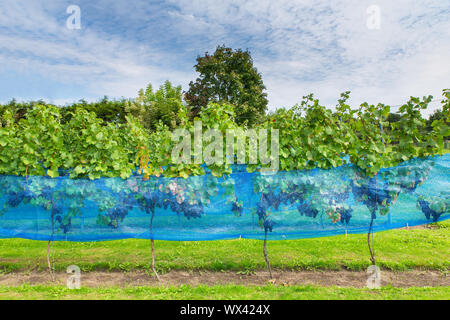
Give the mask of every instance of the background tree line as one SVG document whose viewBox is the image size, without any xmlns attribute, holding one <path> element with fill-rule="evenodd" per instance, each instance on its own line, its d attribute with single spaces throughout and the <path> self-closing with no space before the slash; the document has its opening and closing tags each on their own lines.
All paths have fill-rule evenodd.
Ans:
<svg viewBox="0 0 450 320">
<path fill-rule="evenodd" d="M 213 54 L 206 52 L 204 56 L 197 56 L 197 63 L 194 67 L 199 75 L 195 81 L 191 81 L 187 91 L 183 92 L 181 86 L 175 86 L 169 80 L 155 90 L 150 83 L 145 89 L 139 90 L 137 98 L 128 99 L 110 99 L 106 96 L 99 101 L 89 102 L 83 100 L 61 107 L 62 123 L 70 122 L 72 116 L 76 110 L 85 110 L 93 113 L 105 123 L 125 123 L 127 114 L 137 118 L 144 128 L 154 132 L 159 122 L 172 129 L 180 124 L 179 112 L 182 108 L 187 110 L 190 119 L 197 117 L 202 109 L 206 108 L 209 103 L 226 104 L 233 106 L 235 115 L 234 122 L 239 125 L 252 126 L 263 123 L 272 116 L 266 112 L 268 103 L 266 90 L 261 75 L 253 65 L 253 60 L 248 50 L 235 50 L 222 46 L 218 46 Z M 13 100 L 0 106 L 0 121 L 4 122 L 3 117 L 5 110 L 10 110 L 14 116 L 15 122 L 26 117 L 27 113 L 35 105 L 52 106 L 44 101 L 19 102 Z M 435 111 L 426 121 L 425 133 L 432 131 L 432 124 L 434 120 L 448 119 L 448 109 L 441 108 Z M 401 117 L 399 113 L 390 113 L 387 120 L 390 124 L 400 121 Z M 446 140 L 450 140 L 447 135 Z"/>
</svg>

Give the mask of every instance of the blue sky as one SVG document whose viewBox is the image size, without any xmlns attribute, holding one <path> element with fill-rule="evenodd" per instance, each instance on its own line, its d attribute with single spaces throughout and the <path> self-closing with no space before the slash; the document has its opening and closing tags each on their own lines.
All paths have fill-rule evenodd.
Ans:
<svg viewBox="0 0 450 320">
<path fill-rule="evenodd" d="M 341 91 L 352 90 L 352 104 L 358 105 L 362 102 L 400 104 L 411 95 L 420 96 L 432 93 L 437 101 L 440 97 L 442 89 L 450 87 L 450 0 L 398 1 L 366 0 L 353 1 L 289 0 L 210 1 L 184 0 L 154 1 L 110 0 L 86 1 L 0 0 L 0 103 L 15 98 L 19 100 L 41 99 L 62 104 L 82 99 L 95 100 L 107 95 L 111 97 L 135 97 L 138 90 L 150 83 L 158 87 L 166 78 L 186 89 L 189 82 L 197 77 L 193 68 L 197 55 L 213 51 L 220 43 L 235 48 L 249 49 L 267 87 L 270 109 L 297 104 L 302 96 L 312 92 L 326 105 L 334 105 Z M 66 10 L 69 5 L 78 5 L 81 10 L 81 30 L 71 30 L 66 27 L 67 14 Z M 379 29 L 369 29 L 366 22 L 374 16 L 366 8 L 375 4 L 379 9 Z"/>
</svg>

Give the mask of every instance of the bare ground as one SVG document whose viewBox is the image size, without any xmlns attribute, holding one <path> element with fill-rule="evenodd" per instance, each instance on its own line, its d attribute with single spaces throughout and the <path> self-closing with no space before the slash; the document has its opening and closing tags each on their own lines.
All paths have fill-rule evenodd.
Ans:
<svg viewBox="0 0 450 320">
<path fill-rule="evenodd" d="M 99 287 L 118 286 L 122 287 L 153 286 L 169 286 L 189 285 L 194 286 L 202 284 L 207 285 L 222 285 L 226 284 L 249 285 L 264 285 L 270 283 L 277 285 L 307 285 L 348 287 L 361 288 L 366 286 L 368 275 L 364 272 L 340 270 L 342 271 L 274 271 L 274 280 L 269 280 L 267 271 L 257 271 L 244 274 L 235 272 L 173 271 L 160 275 L 160 281 L 150 274 L 142 271 L 122 272 L 89 272 L 81 274 L 81 285 L 87 287 Z M 440 271 L 425 271 L 416 270 L 403 272 L 381 271 L 382 286 L 389 285 L 395 287 L 423 287 L 450 286 L 450 277 Z M 49 285 L 54 284 L 65 285 L 70 274 L 62 273 L 55 273 L 56 283 L 52 283 L 48 272 L 32 272 L 26 273 L 11 273 L 0 275 L 0 285 L 9 286 L 18 286 L 23 284 L 40 285 Z"/>
</svg>

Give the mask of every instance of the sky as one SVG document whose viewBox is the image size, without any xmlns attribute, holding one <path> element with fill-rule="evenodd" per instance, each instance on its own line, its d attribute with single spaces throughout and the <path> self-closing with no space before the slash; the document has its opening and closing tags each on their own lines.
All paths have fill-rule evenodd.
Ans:
<svg viewBox="0 0 450 320">
<path fill-rule="evenodd" d="M 0 0 L 0 102 L 4 103 L 14 98 L 21 101 L 42 99 L 60 105 L 83 99 L 90 101 L 99 99 L 106 95 L 112 98 L 136 98 L 138 90 L 151 82 L 155 88 L 167 80 L 188 90 L 188 83 L 198 76 L 193 68 L 198 55 L 214 51 L 218 44 L 249 50 L 267 88 L 270 110 L 282 107 L 289 107 L 301 101 L 302 96 L 312 93 L 325 105 L 334 106 L 340 93 L 348 90 L 352 92 L 350 101 L 354 107 L 365 101 L 374 104 L 380 102 L 396 106 L 405 102 L 411 96 L 433 95 L 435 100 L 429 109 L 438 108 L 443 88 L 450 88 L 450 0 L 399 0 L 393 1 L 371 0 L 276 0 L 250 0 L 244 1 L 218 0 L 170 0 L 166 1 L 116 0 L 60 0 Z M 67 11 L 68 7 L 74 5 L 80 8 L 80 19 L 73 19 L 74 11 Z M 80 28 L 72 28 L 78 20 Z"/>
</svg>

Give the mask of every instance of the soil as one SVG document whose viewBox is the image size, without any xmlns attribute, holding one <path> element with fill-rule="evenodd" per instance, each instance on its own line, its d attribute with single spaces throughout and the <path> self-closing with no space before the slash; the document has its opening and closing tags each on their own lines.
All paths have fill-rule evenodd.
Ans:
<svg viewBox="0 0 450 320">
<path fill-rule="evenodd" d="M 227 284 L 244 285 L 264 285 L 270 283 L 277 285 L 305 285 L 351 287 L 358 288 L 366 287 L 366 282 L 369 276 L 366 272 L 341 270 L 342 271 L 282 271 L 274 270 L 274 280 L 269 280 L 267 271 L 252 271 L 245 274 L 237 272 L 179 271 L 172 271 L 160 275 L 160 281 L 150 274 L 143 271 L 119 272 L 87 272 L 81 274 L 81 285 L 85 287 L 98 287 L 115 286 L 124 287 L 153 286 L 206 285 L 223 285 Z M 450 277 L 440 271 L 422 271 L 418 270 L 401 272 L 385 271 L 381 270 L 381 286 L 406 287 L 423 287 L 450 286 Z M 49 272 L 32 272 L 26 273 L 9 273 L 0 275 L 0 285 L 7 286 L 19 286 L 23 284 L 40 285 L 49 285 L 54 284 L 65 285 L 70 274 L 60 272 L 55 274 L 55 283 L 52 282 Z"/>
</svg>

